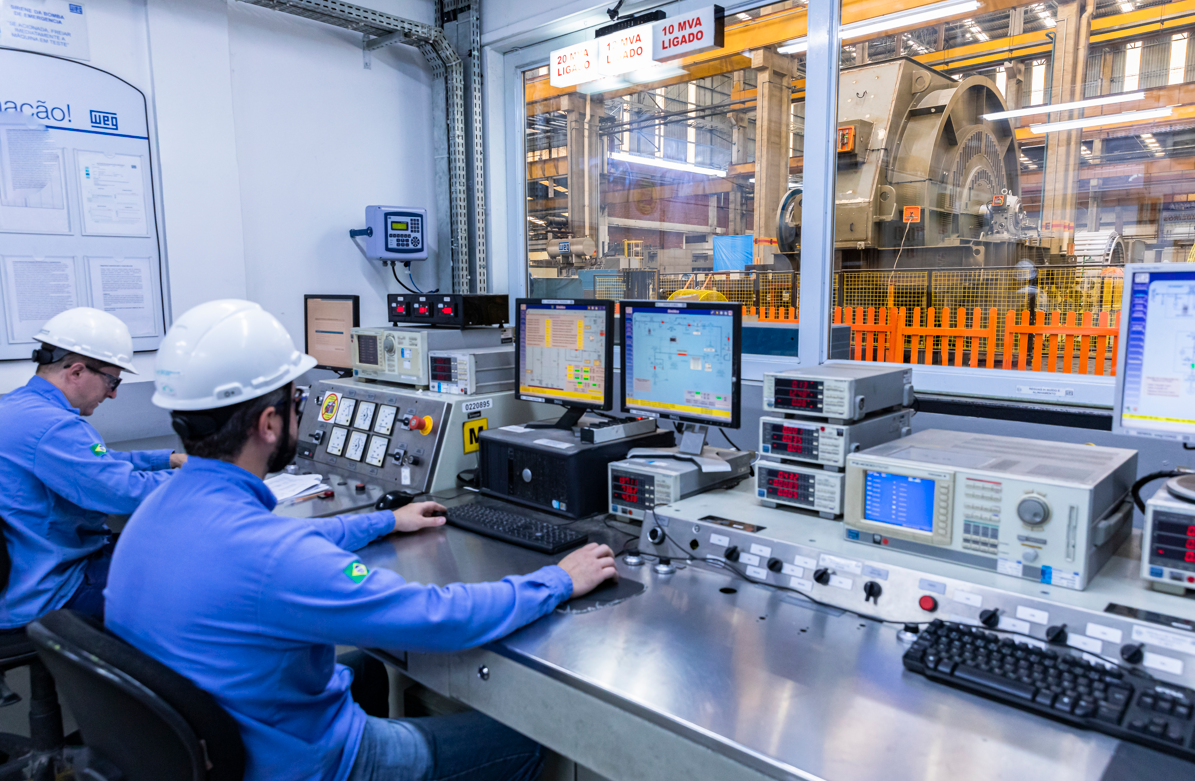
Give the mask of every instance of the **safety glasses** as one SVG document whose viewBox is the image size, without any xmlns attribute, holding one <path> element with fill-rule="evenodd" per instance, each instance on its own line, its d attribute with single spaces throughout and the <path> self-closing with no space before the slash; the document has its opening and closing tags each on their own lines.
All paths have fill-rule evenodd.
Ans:
<svg viewBox="0 0 1195 781">
<path fill-rule="evenodd" d="M 122 382 L 123 378 L 109 374 L 84 363 L 86 369 L 102 377 L 107 384 L 110 392 L 115 392 Z"/>
</svg>

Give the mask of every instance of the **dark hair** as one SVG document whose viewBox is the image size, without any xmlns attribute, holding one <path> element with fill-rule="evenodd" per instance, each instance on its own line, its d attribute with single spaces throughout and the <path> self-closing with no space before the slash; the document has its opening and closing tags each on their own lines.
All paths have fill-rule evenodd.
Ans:
<svg viewBox="0 0 1195 781">
<path fill-rule="evenodd" d="M 273 406 L 284 418 L 285 423 L 289 426 L 289 412 L 291 405 L 292 385 L 287 385 L 263 396 L 230 407 L 201 411 L 171 413 L 175 429 L 182 439 L 187 455 L 203 458 L 229 460 L 236 458 L 244 447 L 263 412 Z"/>
</svg>

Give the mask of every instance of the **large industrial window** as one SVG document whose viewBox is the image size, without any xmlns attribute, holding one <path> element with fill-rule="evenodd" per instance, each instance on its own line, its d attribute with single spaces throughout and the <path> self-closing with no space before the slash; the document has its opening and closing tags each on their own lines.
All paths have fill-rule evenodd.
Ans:
<svg viewBox="0 0 1195 781">
<path fill-rule="evenodd" d="M 1192 18 L 1183 2 L 1124 0 L 1037 3 L 996 10 L 973 2 L 913 2 L 887 18 L 882 4 L 844 0 L 836 148 L 817 152 L 837 157 L 831 355 L 869 361 L 893 361 L 963 373 L 1020 371 L 1087 377 L 1098 386 L 1115 367 L 1117 326 L 1126 263 L 1195 260 L 1195 47 L 1188 46 Z M 748 324 L 798 325 L 805 124 L 806 12 L 803 2 L 787 2 L 727 18 L 727 47 L 616 82 L 553 90 L 546 68 L 525 73 L 527 286 L 532 293 L 622 298 L 694 296 L 743 302 Z M 1062 112 L 1048 107 L 1080 101 L 1091 102 Z"/>
</svg>

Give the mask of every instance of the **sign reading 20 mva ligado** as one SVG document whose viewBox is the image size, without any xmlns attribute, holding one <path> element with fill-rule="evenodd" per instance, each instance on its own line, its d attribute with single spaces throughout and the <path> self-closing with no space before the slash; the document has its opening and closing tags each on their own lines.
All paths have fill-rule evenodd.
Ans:
<svg viewBox="0 0 1195 781">
<path fill-rule="evenodd" d="M 692 12 L 661 20 L 650 25 L 644 24 L 551 52 L 550 85 L 558 88 L 575 86 L 587 82 L 649 68 L 656 64 L 720 48 L 724 45 L 724 19 L 722 6 L 713 5 Z"/>
</svg>

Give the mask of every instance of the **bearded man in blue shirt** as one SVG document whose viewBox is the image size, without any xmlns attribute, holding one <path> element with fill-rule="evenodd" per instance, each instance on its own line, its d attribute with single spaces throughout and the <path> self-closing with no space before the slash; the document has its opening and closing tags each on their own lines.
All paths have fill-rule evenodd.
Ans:
<svg viewBox="0 0 1195 781">
<path fill-rule="evenodd" d="M 409 583 L 391 570 L 370 571 L 351 551 L 392 532 L 410 532 L 444 523 L 440 504 L 414 503 L 399 510 L 305 520 L 273 515 L 274 499 L 261 478 L 286 466 L 296 453 L 298 429 L 294 380 L 314 365 L 316 360 L 297 351 L 282 324 L 254 303 L 226 299 L 198 306 L 178 319 L 164 341 L 157 360 L 155 404 L 169 409 L 191 458 L 177 477 L 139 508 L 124 531 L 108 580 L 106 625 L 111 631 L 213 694 L 239 723 L 247 754 L 245 781 L 344 781 L 419 780 L 531 781 L 540 775 L 539 746 L 478 713 L 427 719 L 390 720 L 368 716 L 351 698 L 352 671 L 336 663 L 335 644 L 430 651 L 455 651 L 492 641 L 548 613 L 567 598 L 587 592 L 617 574 L 611 550 L 594 544 L 568 555 L 559 565 L 492 583 L 431 586 Z"/>
</svg>

